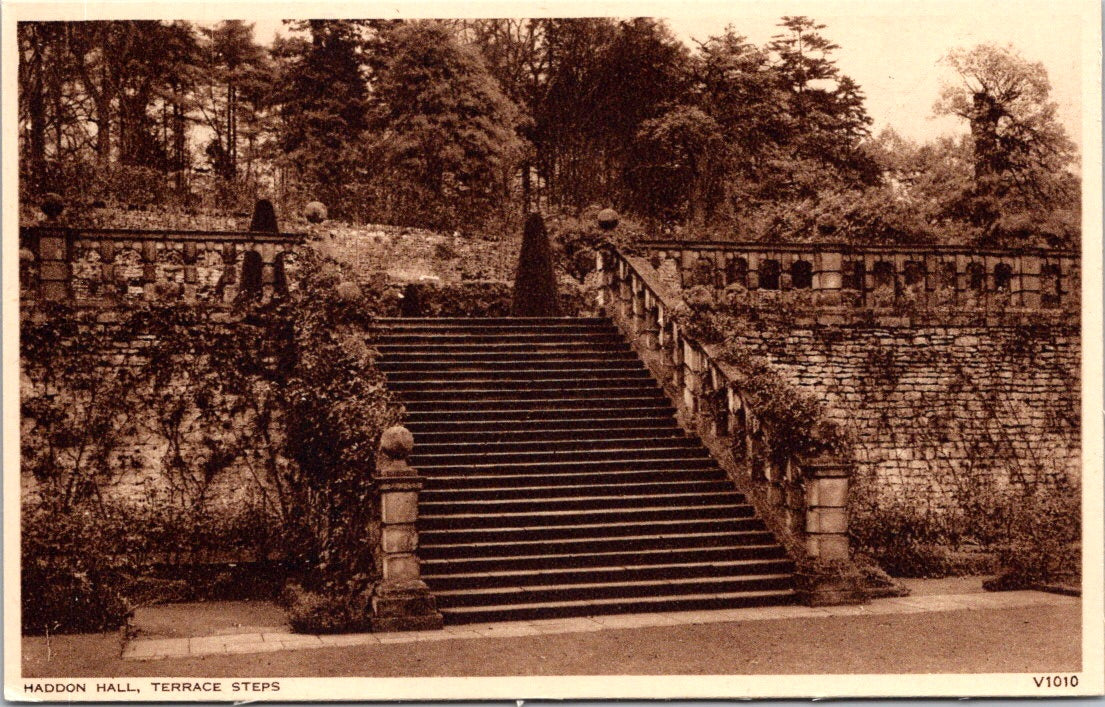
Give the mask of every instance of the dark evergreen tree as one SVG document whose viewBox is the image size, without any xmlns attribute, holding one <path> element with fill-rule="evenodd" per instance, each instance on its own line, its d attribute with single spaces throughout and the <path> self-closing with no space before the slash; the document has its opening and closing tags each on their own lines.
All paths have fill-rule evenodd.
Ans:
<svg viewBox="0 0 1105 707">
<path fill-rule="evenodd" d="M 278 223 L 274 207 L 270 200 L 266 199 L 261 199 L 256 202 L 253 213 L 249 230 L 253 232 L 279 233 Z"/>
<path fill-rule="evenodd" d="M 392 193 L 405 201 L 405 210 L 426 224 L 452 228 L 484 220 L 488 213 L 509 203 L 509 188 L 522 152 L 516 131 L 517 111 L 513 103 L 504 95 L 477 51 L 457 44 L 444 26 L 433 22 L 415 22 L 397 28 L 388 35 L 389 61 L 375 90 L 379 122 L 377 128 L 380 149 L 384 151 L 393 170 L 389 186 Z"/>
<path fill-rule="evenodd" d="M 309 20 L 292 23 L 294 28 L 307 34 L 307 38 L 298 37 L 278 41 L 272 50 L 281 67 L 279 99 L 281 120 L 278 144 L 288 166 L 303 191 L 327 204 L 336 218 L 355 216 L 357 205 L 352 199 L 350 187 L 366 180 L 365 171 L 370 162 L 365 146 L 368 141 L 367 82 L 373 74 L 372 67 L 381 54 L 369 51 L 383 22 L 340 20 Z"/>
<path fill-rule="evenodd" d="M 559 316 L 559 307 L 551 247 L 543 219 L 538 213 L 531 213 L 526 219 L 514 286 L 511 314 L 517 317 L 552 317 Z"/>
</svg>

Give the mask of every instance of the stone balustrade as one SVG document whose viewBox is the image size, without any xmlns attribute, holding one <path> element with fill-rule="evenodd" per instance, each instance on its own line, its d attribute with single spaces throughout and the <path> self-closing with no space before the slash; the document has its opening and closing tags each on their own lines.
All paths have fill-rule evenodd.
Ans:
<svg viewBox="0 0 1105 707">
<path fill-rule="evenodd" d="M 772 430 L 757 417 L 740 390 L 740 373 L 717 360 L 716 351 L 686 335 L 673 316 L 682 303 L 678 295 L 669 291 L 647 258 L 624 255 L 611 247 L 598 252 L 597 267 L 603 277 L 598 302 L 628 337 L 675 404 L 682 424 L 698 432 L 715 457 L 732 477 L 740 480 L 775 533 L 796 553 L 815 560 L 844 561 L 849 558 L 846 504 L 851 462 L 826 456 L 812 458 L 772 451 Z"/>
<path fill-rule="evenodd" d="M 857 246 L 841 244 L 767 244 L 761 243 L 648 241 L 638 245 L 655 268 L 676 266 L 682 285 L 700 284 L 721 287 L 736 283 L 764 295 L 774 291 L 810 291 L 813 305 L 824 307 L 885 308 L 906 304 L 964 310 L 1002 311 L 1021 310 L 1078 310 L 1080 298 L 1080 258 L 1078 252 L 1032 248 L 996 249 L 944 246 Z"/>
<path fill-rule="evenodd" d="M 228 303 L 244 292 L 267 298 L 287 287 L 289 269 L 294 268 L 294 253 L 303 236 L 299 234 L 276 233 L 166 230 L 96 229 L 36 226 L 20 228 L 20 281 L 22 305 L 26 306 L 41 302 L 66 302 L 87 307 L 111 307 L 130 300 L 181 299 L 188 302 L 203 302 L 216 305 Z"/>
</svg>

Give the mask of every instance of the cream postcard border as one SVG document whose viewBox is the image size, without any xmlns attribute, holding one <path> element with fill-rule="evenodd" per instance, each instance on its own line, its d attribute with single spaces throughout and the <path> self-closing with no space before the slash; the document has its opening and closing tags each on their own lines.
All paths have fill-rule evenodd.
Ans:
<svg viewBox="0 0 1105 707">
<path fill-rule="evenodd" d="M 708 698 L 892 696 L 1032 696 L 1089 695 L 1105 693 L 1103 574 L 1102 204 L 1101 5 L 1093 0 L 1034 0 L 1006 4 L 1010 12 L 1039 15 L 1076 14 L 1082 17 L 1080 37 L 1057 37 L 1076 45 L 1081 57 L 1083 217 L 1082 318 L 1083 591 L 1082 666 L 1077 689 L 1047 690 L 1035 686 L 1031 674 L 660 676 L 582 676 L 486 678 L 283 678 L 275 700 L 517 699 L 550 698 Z M 599 4 L 574 0 L 521 3 L 502 0 L 416 0 L 402 3 L 298 2 L 43 2 L 3 2 L 0 18 L 2 61 L 3 235 L 0 268 L 2 278 L 3 364 L 4 615 L 4 687 L 7 700 L 26 699 L 22 690 L 19 609 L 19 532 L 18 267 L 17 62 L 16 23 L 21 20 L 184 19 L 203 21 L 236 18 L 384 17 L 685 16 L 719 17 L 845 14 L 958 14 L 993 5 L 985 1 L 815 0 L 796 1 L 708 0 L 688 5 L 671 0 L 604 0 Z M 164 701 L 193 701 L 187 693 L 164 695 Z M 147 678 L 127 678 L 140 687 L 152 681 Z M 64 680 L 92 685 L 96 679 Z M 82 699 L 97 699 L 91 688 Z"/>
</svg>

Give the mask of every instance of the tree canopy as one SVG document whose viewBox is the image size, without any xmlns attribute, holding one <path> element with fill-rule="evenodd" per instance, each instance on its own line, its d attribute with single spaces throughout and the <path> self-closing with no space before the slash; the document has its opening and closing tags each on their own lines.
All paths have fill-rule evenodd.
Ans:
<svg viewBox="0 0 1105 707">
<path fill-rule="evenodd" d="M 1045 68 L 1009 47 L 989 45 L 951 51 L 944 60 L 951 73 L 934 111 L 963 118 L 966 134 L 917 144 L 887 132 L 872 137 L 863 89 L 839 68 L 830 28 L 807 16 L 786 16 L 773 39 L 757 46 L 732 26 L 688 47 L 658 18 L 576 18 L 427 20 L 288 20 L 289 33 L 264 46 L 246 21 L 227 21 L 209 25 L 154 21 L 26 22 L 18 24 L 19 68 L 20 190 L 26 200 L 53 190 L 71 199 L 247 211 L 257 198 L 269 198 L 284 212 L 319 200 L 334 218 L 453 229 L 516 229 L 525 213 L 612 207 L 647 226 L 718 238 L 1077 244 L 1080 185 L 1074 146 L 1058 121 Z"/>
</svg>

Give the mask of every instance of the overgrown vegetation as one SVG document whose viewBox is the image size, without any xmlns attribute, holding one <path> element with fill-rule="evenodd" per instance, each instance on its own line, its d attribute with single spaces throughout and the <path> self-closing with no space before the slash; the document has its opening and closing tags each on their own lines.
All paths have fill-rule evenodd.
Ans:
<svg viewBox="0 0 1105 707">
<path fill-rule="evenodd" d="M 365 292 L 345 277 L 338 265 L 307 250 L 301 253 L 298 286 L 289 296 L 265 303 L 241 302 L 229 321 L 215 321 L 208 310 L 181 304 L 152 304 L 119 311 L 114 322 L 99 323 L 94 315 L 57 306 L 41 317 L 27 316 L 22 325 L 22 467 L 29 484 L 23 518 L 24 630 L 65 632 L 115 626 L 126 614 L 125 601 L 149 589 L 141 580 L 155 565 L 246 553 L 263 560 L 274 554 L 313 591 L 348 599 L 369 593 L 375 576 L 372 555 L 364 550 L 373 526 L 371 480 L 378 433 L 399 419 L 399 409 L 389 399 L 368 342 L 377 292 Z"/>
<path fill-rule="evenodd" d="M 772 452 L 783 456 L 826 452 L 841 455 L 849 454 L 852 442 L 849 432 L 827 416 L 820 400 L 790 381 L 766 359 L 751 354 L 741 340 L 753 327 L 778 326 L 787 316 L 786 309 L 754 306 L 748 292 L 739 285 L 732 285 L 720 291 L 697 285 L 683 292 L 686 311 L 675 312 L 675 316 L 687 335 L 703 344 L 718 347 L 712 352 L 715 360 L 733 367 L 739 378 L 729 384 L 740 392 L 756 416 L 771 430 Z"/>
<path fill-rule="evenodd" d="M 1029 325 L 1012 332 L 990 374 L 957 363 L 941 361 L 938 349 L 910 354 L 942 382 L 936 391 L 909 393 L 920 398 L 912 405 L 929 412 L 925 423 L 899 432 L 898 444 L 907 445 L 934 470 L 926 486 L 907 482 L 891 488 L 861 474 L 853 479 L 850 503 L 850 529 L 854 549 L 896 576 L 944 576 L 971 573 L 997 573 L 993 587 L 1020 587 L 1043 583 L 1076 584 L 1080 575 L 1080 489 L 1076 478 L 1037 441 L 1018 433 L 1025 412 L 1015 393 L 1016 379 L 1003 373 L 1023 367 L 1035 354 L 1041 334 Z M 763 357 L 751 355 L 749 342 L 762 340 L 764 331 L 786 332 L 802 308 L 784 297 L 775 308 L 765 306 L 737 284 L 720 290 L 712 286 L 693 285 L 682 291 L 687 310 L 678 316 L 687 336 L 718 347 L 713 356 L 735 367 L 740 377 L 736 385 L 755 414 L 771 429 L 777 451 L 788 453 L 827 450 L 849 455 L 859 431 L 846 429 L 829 418 L 820 399 L 788 380 L 781 369 Z M 901 385 L 914 386 L 896 349 L 874 345 L 868 350 L 858 389 L 864 406 L 880 405 Z M 967 395 L 972 402 L 973 429 L 985 430 L 961 437 L 962 420 L 944 416 L 947 395 Z M 1050 420 L 1049 434 L 1057 435 L 1066 449 L 1077 447 L 1078 419 L 1059 415 Z M 1063 380 L 1068 374 L 1057 359 L 1035 361 L 1041 373 Z M 990 382 L 983 387 L 978 375 Z M 955 459 L 943 458 L 954 450 Z M 726 393 L 717 391 L 719 403 Z"/>
<path fill-rule="evenodd" d="M 989 480 L 974 481 L 973 503 L 935 508 L 919 494 L 906 492 L 893 498 L 861 484 L 853 495 L 850 530 L 856 549 L 868 554 L 892 575 L 907 577 L 938 577 L 965 574 L 997 574 L 988 586 L 996 589 L 1023 588 L 1041 584 L 1079 585 L 1081 574 L 1081 491 L 1079 483 L 1065 479 L 1056 483 L 1021 486 L 1000 486 Z"/>
<path fill-rule="evenodd" d="M 21 199 L 35 202 L 48 191 L 59 191 L 69 203 L 93 200 L 126 206 L 173 205 L 185 209 L 247 210 L 257 196 L 271 196 L 284 213 L 299 213 L 307 202 L 320 200 L 336 219 L 498 233 L 515 228 L 526 211 L 580 210 L 598 202 L 672 233 L 740 239 L 1035 244 L 1076 247 L 1079 241 L 1079 183 L 1074 146 L 1061 125 L 1044 67 L 1009 48 L 989 45 L 949 51 L 936 113 L 961 118 L 965 134 L 917 145 L 889 131 L 872 138 L 863 89 L 839 68 L 832 29 L 808 17 L 786 16 L 771 39 L 758 45 L 729 26 L 689 47 L 660 19 L 565 18 L 426 20 L 295 20 L 267 47 L 256 42 L 251 25 L 236 19 L 202 26 L 180 21 L 25 22 L 18 25 Z"/>
</svg>

